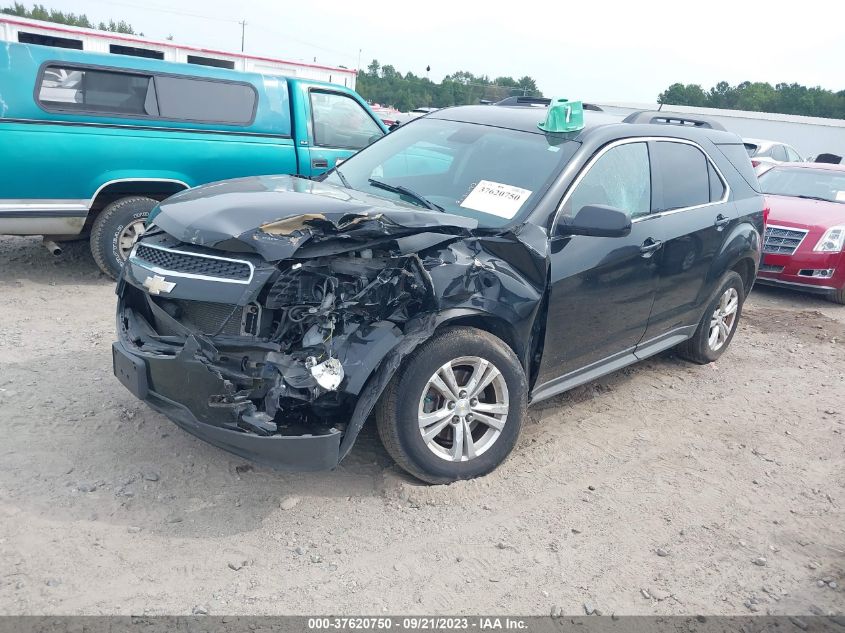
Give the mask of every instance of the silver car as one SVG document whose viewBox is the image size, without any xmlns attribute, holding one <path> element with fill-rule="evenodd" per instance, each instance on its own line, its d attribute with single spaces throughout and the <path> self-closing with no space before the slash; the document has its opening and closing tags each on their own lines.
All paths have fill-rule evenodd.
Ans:
<svg viewBox="0 0 845 633">
<path fill-rule="evenodd" d="M 744 138 L 743 142 L 757 174 L 761 174 L 775 164 L 790 162 L 804 162 L 804 160 L 798 152 L 790 145 L 776 141 L 760 139 Z"/>
</svg>

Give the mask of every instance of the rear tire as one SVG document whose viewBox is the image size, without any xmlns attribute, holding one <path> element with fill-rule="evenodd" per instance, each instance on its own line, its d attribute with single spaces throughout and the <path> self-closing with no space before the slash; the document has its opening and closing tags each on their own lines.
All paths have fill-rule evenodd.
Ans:
<svg viewBox="0 0 845 633">
<path fill-rule="evenodd" d="M 111 277 L 116 279 L 120 274 L 123 264 L 136 240 L 142 234 L 147 217 L 158 201 L 144 196 L 132 196 L 119 199 L 106 206 L 97 217 L 92 226 L 90 238 L 91 251 L 95 261 L 102 271 Z"/>
<path fill-rule="evenodd" d="M 427 483 L 440 484 L 482 476 L 492 471 L 507 458 L 516 443 L 527 408 L 527 383 L 524 371 L 512 350 L 501 340 L 488 332 L 468 327 L 453 327 L 444 330 L 418 348 L 402 365 L 387 387 L 376 408 L 376 420 L 379 434 L 387 451 L 404 470 Z M 443 387 L 453 394 L 445 396 Z"/>
<path fill-rule="evenodd" d="M 700 364 L 705 364 L 716 361 L 727 349 L 736 331 L 745 297 L 745 291 L 742 277 L 733 270 L 725 274 L 708 302 L 701 320 L 693 336 L 677 347 L 678 354 L 687 360 Z"/>
</svg>

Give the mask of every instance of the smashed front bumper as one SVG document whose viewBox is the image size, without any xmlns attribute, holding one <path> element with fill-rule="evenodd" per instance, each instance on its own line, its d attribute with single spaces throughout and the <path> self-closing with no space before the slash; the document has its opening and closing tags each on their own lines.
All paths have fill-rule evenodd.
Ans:
<svg viewBox="0 0 845 633">
<path fill-rule="evenodd" d="M 134 395 L 190 433 L 222 449 L 254 461 L 292 470 L 321 470 L 334 468 L 340 460 L 341 431 L 331 427 L 319 434 L 263 436 L 230 428 L 218 421 L 201 420 L 191 411 L 208 409 L 207 402 L 209 394 L 222 393 L 227 389 L 223 379 L 212 373 L 194 357 L 194 344 L 188 343 L 176 357 L 153 357 L 130 350 L 123 342 L 117 341 L 112 347 L 114 373 L 123 385 Z"/>
</svg>

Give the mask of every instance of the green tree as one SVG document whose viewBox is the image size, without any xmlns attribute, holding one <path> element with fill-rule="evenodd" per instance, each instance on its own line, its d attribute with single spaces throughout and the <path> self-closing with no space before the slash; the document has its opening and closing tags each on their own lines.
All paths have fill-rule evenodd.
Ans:
<svg viewBox="0 0 845 633">
<path fill-rule="evenodd" d="M 95 28 L 105 31 L 143 36 L 143 33 L 136 33 L 131 25 L 122 20 L 116 22 L 112 19 L 107 23 L 102 21 L 96 25 L 84 14 L 67 13 L 47 8 L 43 5 L 34 4 L 30 10 L 22 3 L 16 2 L 10 6 L 0 8 L 0 13 L 67 25 L 88 28 Z"/>
<path fill-rule="evenodd" d="M 508 77 L 500 77 L 492 81 L 488 75 L 477 75 L 463 69 L 446 76 L 439 85 L 410 71 L 403 74 L 391 65 L 381 65 L 374 59 L 358 76 L 357 91 L 370 102 L 393 106 L 401 110 L 407 110 L 417 107 L 445 107 L 454 105 L 475 104 L 482 100 L 497 101 L 513 94 L 523 94 L 542 96 L 533 78 L 526 76 L 518 80 Z"/>
<path fill-rule="evenodd" d="M 705 92 L 699 85 L 693 84 L 686 85 L 679 83 L 673 84 L 658 96 L 658 102 L 669 105 L 700 106 L 723 109 L 732 109 L 845 119 L 845 90 L 836 92 L 818 87 L 808 87 L 795 83 L 780 83 L 774 86 L 768 83 L 746 81 L 733 86 L 723 80 Z"/>
</svg>

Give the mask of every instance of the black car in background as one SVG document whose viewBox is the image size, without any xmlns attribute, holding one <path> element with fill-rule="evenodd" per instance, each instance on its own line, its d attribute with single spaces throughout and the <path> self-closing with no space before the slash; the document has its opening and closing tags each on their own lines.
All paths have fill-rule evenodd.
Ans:
<svg viewBox="0 0 845 633">
<path fill-rule="evenodd" d="M 319 182 L 292 177 L 258 177 L 214 183 L 178 194 L 162 203 L 128 261 L 118 284 L 117 341 L 113 348 L 115 374 L 136 395 L 192 433 L 216 445 L 249 458 L 298 469 L 333 468 L 348 452 L 371 413 L 387 450 L 403 468 L 425 481 L 441 483 L 487 474 L 505 459 L 517 441 L 527 406 L 672 347 L 697 364 L 713 361 L 728 348 L 760 261 L 763 203 L 751 163 L 740 138 L 706 122 L 669 118 L 666 113 L 638 113 L 623 121 L 588 110 L 581 130 L 558 132 L 540 130 L 548 108 L 469 106 L 441 110 L 405 125 L 351 158 Z"/>
</svg>

